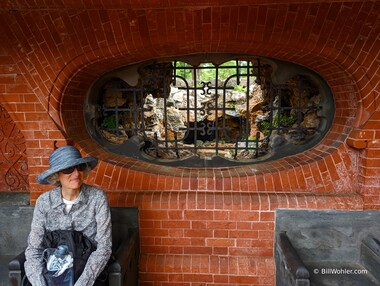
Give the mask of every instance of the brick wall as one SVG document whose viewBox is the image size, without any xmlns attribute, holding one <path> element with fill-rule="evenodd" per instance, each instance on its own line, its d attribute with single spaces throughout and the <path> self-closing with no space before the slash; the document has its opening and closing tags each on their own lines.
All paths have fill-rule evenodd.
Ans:
<svg viewBox="0 0 380 286">
<path fill-rule="evenodd" d="M 106 190 L 112 205 L 140 207 L 141 248 L 140 275 L 141 285 L 274 285 L 273 239 L 274 227 L 274 212 L 276 208 L 337 209 L 380 209 L 379 181 L 380 167 L 379 83 L 380 41 L 379 1 L 310 1 L 301 5 L 289 0 L 269 1 L 222 1 L 131 1 L 122 4 L 118 1 L 95 0 L 87 5 L 87 1 L 64 1 L 47 0 L 40 5 L 26 1 L 9 2 L 0 9 L 0 104 L 22 135 L 28 167 L 28 189 L 33 204 L 38 196 L 49 188 L 38 185 L 35 181 L 36 176 L 47 168 L 49 155 L 53 149 L 54 141 L 58 147 L 71 141 L 85 153 L 97 156 L 101 161 L 87 181 Z M 214 52 L 223 53 L 243 53 L 276 58 L 306 66 L 320 74 L 328 82 L 334 95 L 336 112 L 331 131 L 316 147 L 303 153 L 273 162 L 222 169 L 201 169 L 162 167 L 109 154 L 89 138 L 83 122 L 83 100 L 93 82 L 103 73 L 118 67 L 158 57 Z M 0 133 L 0 150 L 4 150 L 4 133 Z"/>
</svg>

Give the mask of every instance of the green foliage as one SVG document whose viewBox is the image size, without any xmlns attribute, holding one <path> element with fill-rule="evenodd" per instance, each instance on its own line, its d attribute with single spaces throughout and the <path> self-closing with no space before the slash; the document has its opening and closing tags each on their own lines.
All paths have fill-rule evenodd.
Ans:
<svg viewBox="0 0 380 286">
<path fill-rule="evenodd" d="M 226 103 L 226 107 L 225 105 L 226 108 L 235 109 L 235 103 L 233 102 L 230 102 Z"/>
<path fill-rule="evenodd" d="M 237 65 L 236 64 L 236 61 L 232 60 L 227 62 L 226 62 L 220 65 L 218 71 L 218 75 L 219 79 L 220 79 L 224 80 L 233 75 L 237 74 L 237 72 L 236 68 L 228 68 L 228 67 Z"/>
<path fill-rule="evenodd" d="M 209 82 L 210 81 L 215 80 L 215 72 L 214 65 L 213 65 L 209 63 L 203 63 L 199 66 L 204 67 L 209 67 L 209 69 L 198 69 L 197 72 L 198 73 L 200 74 L 200 80 L 205 82 Z"/>
<path fill-rule="evenodd" d="M 267 120 L 263 120 L 265 121 L 261 121 L 258 126 L 260 131 L 266 136 L 268 136 L 270 132 L 271 126 L 270 122 Z"/>
<path fill-rule="evenodd" d="M 269 135 L 270 130 L 273 129 L 284 127 L 289 127 L 293 125 L 296 121 L 296 118 L 284 114 L 280 115 L 278 114 L 273 118 L 273 122 L 272 125 L 271 125 L 269 120 L 265 120 L 260 122 L 259 127 L 260 131 L 262 131 L 266 136 Z"/>
<path fill-rule="evenodd" d="M 179 76 L 183 77 L 187 80 L 193 79 L 192 78 L 192 70 L 190 69 L 183 69 L 181 68 L 191 67 L 190 65 L 184 62 L 178 62 L 180 61 L 176 62 L 177 74 Z"/>
<path fill-rule="evenodd" d="M 110 114 L 112 115 L 109 115 L 105 117 L 104 117 L 103 121 L 101 125 L 101 127 L 109 129 L 115 129 L 117 127 L 116 122 L 116 115 L 114 114 Z"/>
<path fill-rule="evenodd" d="M 247 92 L 247 88 L 241 85 L 235 85 L 234 88 L 234 90 L 242 93 L 246 93 Z"/>
<path fill-rule="evenodd" d="M 216 76 L 216 71 L 215 66 L 211 63 L 204 63 L 200 64 L 201 69 L 196 69 L 197 77 L 198 80 L 206 82 L 210 81 L 215 80 Z M 237 74 L 236 68 L 232 67 L 236 65 L 236 60 L 231 60 L 220 65 L 218 71 L 218 76 L 219 80 L 224 80 L 233 75 Z M 194 72 L 191 65 L 184 62 L 177 61 L 176 64 L 177 71 L 177 75 L 183 77 L 187 80 L 193 79 L 193 74 Z M 240 63 L 243 64 L 244 62 Z"/>
<path fill-rule="evenodd" d="M 273 123 L 273 127 L 277 128 L 277 127 L 281 126 L 285 127 L 289 127 L 293 125 L 296 121 L 296 118 L 291 117 L 284 114 L 280 115 L 278 113 L 274 118 Z"/>
</svg>

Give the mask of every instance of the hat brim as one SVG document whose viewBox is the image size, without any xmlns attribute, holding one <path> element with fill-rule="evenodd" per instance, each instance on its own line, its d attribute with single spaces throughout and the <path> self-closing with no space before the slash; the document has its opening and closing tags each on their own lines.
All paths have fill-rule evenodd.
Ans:
<svg viewBox="0 0 380 286">
<path fill-rule="evenodd" d="M 63 164 L 56 168 L 49 169 L 39 175 L 38 174 L 37 180 L 39 183 L 44 185 L 46 184 L 50 184 L 48 180 L 48 178 L 54 174 L 59 172 L 65 169 L 82 164 L 84 163 L 88 165 L 90 169 L 91 170 L 97 166 L 98 160 L 94 157 L 86 157 L 82 158 L 79 158 L 75 160 L 70 161 L 68 164 Z"/>
</svg>

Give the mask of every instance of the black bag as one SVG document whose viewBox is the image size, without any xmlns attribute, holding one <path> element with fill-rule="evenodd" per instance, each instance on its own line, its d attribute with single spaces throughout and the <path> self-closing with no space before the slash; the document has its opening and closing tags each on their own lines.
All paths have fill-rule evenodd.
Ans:
<svg viewBox="0 0 380 286">
<path fill-rule="evenodd" d="M 80 231 L 68 230 L 56 230 L 54 231 L 50 231 L 45 234 L 43 242 L 43 248 L 56 248 L 60 245 L 68 245 L 69 251 L 73 254 L 74 264 L 73 262 L 74 278 L 74 284 L 82 273 L 85 267 L 87 261 L 92 252 L 96 250 L 96 247 L 93 242 Z M 47 278 L 47 269 L 44 273 L 45 278 Z"/>
<path fill-rule="evenodd" d="M 43 241 L 43 246 L 45 249 L 50 248 L 56 248 L 60 245 L 66 245 L 69 247 L 69 251 L 73 254 L 74 264 L 73 262 L 74 276 L 74 284 L 82 273 L 84 269 L 88 259 L 92 252 L 96 250 L 94 243 L 86 236 L 82 232 L 78 231 L 70 230 L 56 230 L 54 231 L 48 231 L 45 235 Z M 108 286 L 108 277 L 107 266 L 103 271 L 97 278 L 94 284 L 96 286 Z M 32 286 L 25 275 L 22 281 L 21 286 Z M 43 276 L 47 279 L 48 272 L 45 266 Z M 108 263 L 110 263 L 114 260 L 112 255 Z"/>
</svg>

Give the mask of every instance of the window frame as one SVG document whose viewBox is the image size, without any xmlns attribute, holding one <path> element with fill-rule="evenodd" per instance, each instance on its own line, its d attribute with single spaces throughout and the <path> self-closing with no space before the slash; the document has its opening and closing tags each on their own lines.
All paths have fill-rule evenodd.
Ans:
<svg viewBox="0 0 380 286">
<path fill-rule="evenodd" d="M 86 98 L 86 103 L 85 120 L 88 131 L 93 139 L 94 139 L 107 150 L 113 153 L 161 165 L 191 167 L 201 168 L 206 167 L 225 167 L 259 163 L 278 159 L 299 153 L 311 148 L 320 142 L 325 136 L 331 127 L 333 120 L 335 108 L 332 92 L 326 82 L 316 73 L 306 68 L 287 62 L 277 61 L 279 60 L 243 55 L 222 55 L 200 55 L 161 59 L 158 61 L 149 61 L 140 63 L 124 68 L 115 70 L 105 75 L 94 83 Z M 229 60 L 237 60 L 246 61 L 253 58 L 262 61 L 271 66 L 272 70 L 268 76 L 270 86 L 271 104 L 273 104 L 273 90 L 287 89 L 286 82 L 290 79 L 296 76 L 302 76 L 319 89 L 322 99 L 320 106 L 321 110 L 318 114 L 320 121 L 317 132 L 319 136 L 314 136 L 302 144 L 291 144 L 282 142 L 277 138 L 270 147 L 268 154 L 247 160 L 236 159 L 236 155 L 231 159 L 227 159 L 219 155 L 217 147 L 215 156 L 200 158 L 196 153 L 192 156 L 185 158 L 165 159 L 148 155 L 145 151 L 147 148 L 147 140 L 142 136 L 131 136 L 128 140 L 121 144 L 115 144 L 110 142 L 101 135 L 97 127 L 96 118 L 96 114 L 99 110 L 99 98 L 98 91 L 107 81 L 113 78 L 123 78 L 129 81 L 130 85 L 140 83 L 136 74 L 141 68 L 155 63 L 159 63 L 181 61 L 193 66 L 198 66 L 204 62 L 210 62 L 217 66 Z M 129 91 L 136 92 L 140 92 L 140 101 L 144 102 L 144 86 L 143 84 L 138 87 L 133 87 Z M 217 90 L 217 84 L 213 87 L 206 83 L 199 89 L 207 92 L 208 87 Z M 143 103 L 140 107 L 141 114 L 144 114 Z M 167 147 L 168 140 L 164 140 L 163 144 Z M 166 109 L 166 97 L 164 97 L 164 105 Z M 225 99 L 223 103 L 224 106 L 223 111 L 225 115 Z M 131 76 L 131 71 L 135 71 L 135 75 Z M 219 109 L 214 109 L 217 115 Z M 138 120 L 134 117 L 135 124 Z M 256 151 L 257 149 L 257 139 L 256 141 Z M 195 152 L 198 149 L 194 147 Z M 144 120 L 140 120 L 143 124 Z M 189 95 L 189 89 L 187 91 Z"/>
</svg>

